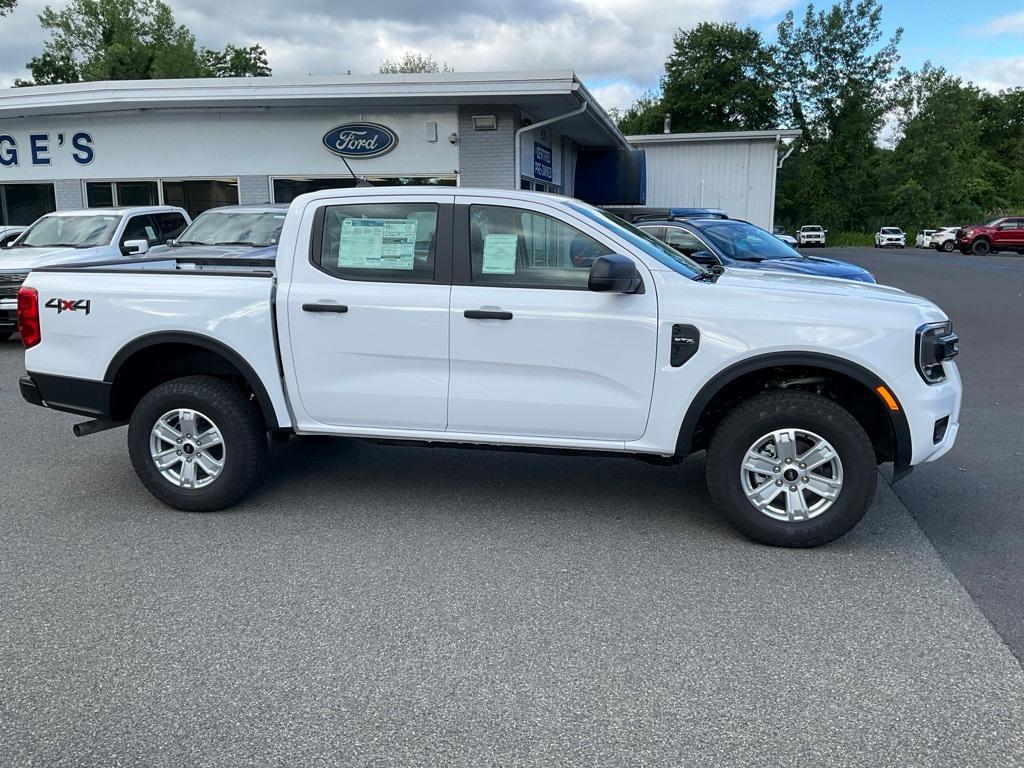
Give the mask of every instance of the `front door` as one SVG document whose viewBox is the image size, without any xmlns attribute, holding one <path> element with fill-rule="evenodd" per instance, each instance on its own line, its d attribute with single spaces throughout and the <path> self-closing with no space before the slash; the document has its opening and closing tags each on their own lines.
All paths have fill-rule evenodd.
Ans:
<svg viewBox="0 0 1024 768">
<path fill-rule="evenodd" d="M 586 289 L 590 266 L 597 256 L 613 252 L 614 244 L 585 224 L 561 218 L 564 214 L 539 204 L 519 202 L 503 204 L 483 199 L 457 208 L 455 219 L 455 274 L 450 311 L 451 361 L 448 432 L 596 441 L 632 441 L 645 433 L 653 387 L 657 347 L 657 299 L 648 270 L 637 260 L 645 284 L 644 292 L 629 295 L 592 292 Z"/>
<path fill-rule="evenodd" d="M 312 219 L 310 256 L 296 252 L 287 300 L 287 332 L 294 373 L 289 382 L 306 416 L 315 423 L 350 428 L 444 431 L 447 419 L 450 274 L 452 195 L 389 197 L 387 201 L 346 198 L 319 207 Z"/>
<path fill-rule="evenodd" d="M 1019 248 L 1024 247 L 1024 219 L 1017 219 L 1011 218 L 1005 220 L 996 227 L 996 232 L 994 238 L 994 246 L 997 248 L 1001 247 L 1006 248 Z"/>
</svg>

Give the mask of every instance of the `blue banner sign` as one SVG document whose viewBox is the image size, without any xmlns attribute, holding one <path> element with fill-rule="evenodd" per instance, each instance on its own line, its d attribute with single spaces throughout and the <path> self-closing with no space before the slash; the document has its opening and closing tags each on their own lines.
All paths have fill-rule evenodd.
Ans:
<svg viewBox="0 0 1024 768">
<path fill-rule="evenodd" d="M 534 142 L 534 171 L 533 176 L 537 179 L 548 182 L 553 182 L 552 152 L 550 148 L 542 144 Z"/>
</svg>

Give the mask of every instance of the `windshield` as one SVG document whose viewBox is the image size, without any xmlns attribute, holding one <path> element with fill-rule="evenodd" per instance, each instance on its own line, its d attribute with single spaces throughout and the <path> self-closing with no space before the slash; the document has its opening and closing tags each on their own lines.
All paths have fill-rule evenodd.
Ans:
<svg viewBox="0 0 1024 768">
<path fill-rule="evenodd" d="M 608 229 L 662 264 L 691 279 L 709 273 L 695 262 L 675 250 L 668 245 L 622 219 L 609 213 L 577 201 L 566 203 L 569 207 Z"/>
<path fill-rule="evenodd" d="M 728 258 L 743 261 L 753 261 L 758 262 L 767 260 L 803 258 L 801 254 L 790 246 L 767 232 L 749 223 L 736 221 L 722 221 L 702 224 L 699 228 L 699 232 L 704 235 Z"/>
<path fill-rule="evenodd" d="M 892 227 L 883 227 L 881 230 L 881 234 L 896 235 L 902 234 L 902 231 L 900 229 Z"/>
<path fill-rule="evenodd" d="M 278 244 L 286 213 L 283 209 L 279 212 L 231 211 L 208 211 L 200 215 L 177 239 L 178 244 L 212 245 L 229 245 L 236 244 L 256 246 L 269 246 Z"/>
<path fill-rule="evenodd" d="M 822 231 L 821 226 L 815 225 L 809 225 L 801 227 L 801 231 L 806 232 L 818 232 Z"/>
<path fill-rule="evenodd" d="M 121 215 L 104 214 L 100 215 L 48 215 L 38 220 L 30 226 L 13 247 L 50 247 L 57 246 L 83 248 L 102 246 L 110 243 L 121 219 Z"/>
</svg>

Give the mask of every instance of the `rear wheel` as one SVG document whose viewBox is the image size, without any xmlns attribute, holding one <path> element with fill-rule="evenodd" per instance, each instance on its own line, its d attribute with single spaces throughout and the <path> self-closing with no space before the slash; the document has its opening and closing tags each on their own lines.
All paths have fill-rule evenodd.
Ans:
<svg viewBox="0 0 1024 768">
<path fill-rule="evenodd" d="M 718 426 L 708 448 L 706 470 L 708 486 L 714 503 L 737 529 L 756 541 L 774 546 L 807 547 L 828 543 L 846 534 L 861 520 L 873 498 L 878 478 L 874 450 L 862 426 L 844 409 L 825 397 L 804 392 L 780 391 L 760 395 L 735 408 Z"/>
<path fill-rule="evenodd" d="M 214 377 L 196 376 L 173 380 L 158 386 L 142 398 L 129 421 L 128 445 L 131 460 L 137 475 L 149 491 L 160 500 L 179 510 L 205 512 L 223 509 L 238 501 L 257 482 L 265 464 L 267 452 L 266 428 L 257 407 L 235 386 Z"/>
<path fill-rule="evenodd" d="M 943 242 L 941 246 L 941 250 L 948 253 L 953 251 L 955 247 L 955 241 L 951 240 L 946 240 L 948 241 Z"/>
<path fill-rule="evenodd" d="M 979 238 L 972 243 L 971 251 L 974 255 L 983 256 L 987 255 L 992 251 L 991 244 L 989 241 L 983 238 Z"/>
</svg>

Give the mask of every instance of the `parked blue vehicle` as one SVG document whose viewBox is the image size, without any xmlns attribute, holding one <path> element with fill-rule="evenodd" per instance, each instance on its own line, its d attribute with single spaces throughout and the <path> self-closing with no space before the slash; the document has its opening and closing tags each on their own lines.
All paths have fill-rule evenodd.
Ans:
<svg viewBox="0 0 1024 768">
<path fill-rule="evenodd" d="M 263 204 L 226 206 L 210 209 L 200 214 L 178 238 L 169 243 L 173 253 L 162 252 L 159 257 L 172 257 L 179 260 L 185 259 L 201 264 L 208 261 L 245 259 L 258 261 L 273 260 L 276 256 L 277 246 L 287 211 L 288 205 Z"/>
<path fill-rule="evenodd" d="M 636 222 L 636 226 L 673 247 L 677 251 L 706 266 L 718 264 L 730 268 L 768 270 L 846 279 L 871 283 L 877 282 L 872 274 L 859 266 L 838 260 L 804 255 L 766 231 L 745 221 L 721 218 L 682 218 L 674 217 L 660 220 L 644 220 Z"/>
</svg>

